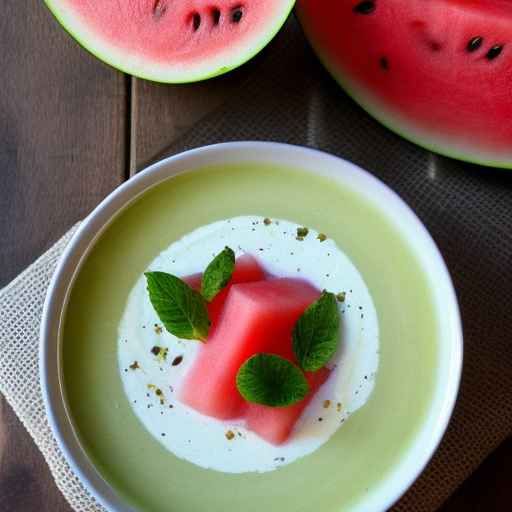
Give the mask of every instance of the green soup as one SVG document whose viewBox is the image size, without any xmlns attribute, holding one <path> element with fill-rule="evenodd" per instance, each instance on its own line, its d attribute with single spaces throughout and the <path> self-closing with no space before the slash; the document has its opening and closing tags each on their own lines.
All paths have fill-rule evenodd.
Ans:
<svg viewBox="0 0 512 512">
<path fill-rule="evenodd" d="M 413 251 L 381 211 L 359 195 L 330 179 L 286 168 L 248 164 L 204 169 L 172 178 L 152 189 L 119 215 L 95 245 L 84 264 L 74 285 L 67 311 L 63 340 L 63 373 L 69 408 L 84 447 L 101 474 L 127 502 L 143 511 L 210 512 L 345 511 L 362 500 L 370 489 L 385 478 L 409 446 L 425 417 L 434 392 L 439 352 L 439 325 L 427 280 Z M 380 329 L 380 364 L 374 391 L 368 403 L 351 417 L 325 445 L 314 453 L 276 471 L 260 474 L 227 474 L 203 469 L 177 458 L 160 446 L 138 421 L 125 397 L 117 366 L 117 327 L 131 288 L 153 258 L 176 240 L 199 226 L 225 218 L 245 214 L 285 218 L 327 233 L 353 261 L 367 283 L 378 313 Z"/>
</svg>

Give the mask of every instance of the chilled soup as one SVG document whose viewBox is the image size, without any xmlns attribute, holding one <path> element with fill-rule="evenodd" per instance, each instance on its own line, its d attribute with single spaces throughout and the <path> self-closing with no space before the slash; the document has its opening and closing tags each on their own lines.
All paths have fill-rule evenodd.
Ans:
<svg viewBox="0 0 512 512">
<path fill-rule="evenodd" d="M 233 473 L 276 469 L 312 452 L 327 441 L 346 420 L 367 401 L 373 388 L 378 365 L 378 324 L 376 312 L 366 285 L 356 269 L 332 240 L 314 230 L 280 219 L 251 216 L 242 216 L 215 222 L 197 229 L 166 249 L 149 265 L 150 269 L 168 272 L 180 276 L 188 276 L 202 272 L 211 258 L 226 246 L 232 247 L 239 260 L 249 255 L 268 273 L 274 276 L 305 280 L 317 288 L 336 292 L 338 305 L 336 312 L 341 318 L 340 342 L 336 353 L 328 362 L 329 376 L 300 417 L 288 440 L 276 446 L 259 437 L 249 423 L 243 422 L 243 412 L 223 421 L 195 411 L 193 405 L 209 398 L 209 368 L 222 356 L 215 345 L 188 385 L 194 389 L 183 390 L 199 353 L 215 340 L 206 339 L 206 346 L 194 341 L 180 339 L 165 330 L 149 299 L 145 275 L 141 276 L 131 293 L 120 325 L 118 343 L 120 376 L 131 407 L 148 430 L 166 449 L 180 457 L 203 467 Z M 292 340 L 279 338 L 275 343 L 277 350 Z M 232 391 L 228 390 L 217 398 L 225 402 Z M 184 392 L 189 394 L 188 408 L 183 397 Z M 274 326 L 269 325 L 264 328 L 271 332 Z M 240 344 L 240 339 L 233 339 L 231 343 Z M 280 419 L 270 418 L 272 424 Z"/>
<path fill-rule="evenodd" d="M 366 489 L 378 483 L 403 453 L 420 425 L 429 404 L 436 373 L 438 327 L 428 286 L 414 255 L 382 213 L 358 195 L 327 179 L 287 169 L 247 165 L 211 169 L 179 176 L 151 190 L 117 218 L 94 248 L 78 276 L 69 305 L 63 343 L 63 362 L 66 389 L 71 413 L 84 446 L 101 472 L 127 500 L 146 510 L 183 510 L 259 510 L 263 507 L 273 510 L 343 510 L 363 497 Z M 117 332 L 130 291 L 154 259 L 174 242 L 198 228 L 213 222 L 248 214 L 279 219 L 288 219 L 326 234 L 350 259 L 366 283 L 378 316 L 380 344 L 379 366 L 375 387 L 366 405 L 353 414 L 343 427 L 316 451 L 272 472 L 232 474 L 205 469 L 176 457 L 149 433 L 134 413 L 125 393 L 118 369 Z"/>
</svg>

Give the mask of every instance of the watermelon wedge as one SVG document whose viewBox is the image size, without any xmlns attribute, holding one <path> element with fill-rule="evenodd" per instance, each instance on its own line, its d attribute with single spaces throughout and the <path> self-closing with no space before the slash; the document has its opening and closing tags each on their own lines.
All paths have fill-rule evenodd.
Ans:
<svg viewBox="0 0 512 512">
<path fill-rule="evenodd" d="M 385 125 L 407 138 L 436 152 L 461 159 L 499 167 L 512 167 L 512 1 L 503 0 L 298 0 L 297 12 L 306 34 L 320 58 L 334 77 L 358 103 Z"/>
<path fill-rule="evenodd" d="M 294 4 L 294 0 L 179 0 L 46 0 L 47 5 L 65 29 L 80 43 L 103 61 L 125 72 L 154 81 L 175 83 L 196 81 L 222 74 L 244 63 L 261 50 L 273 37 L 284 23 Z"/>
<path fill-rule="evenodd" d="M 280 408 L 254 404 L 249 404 L 244 415 L 247 428 L 274 445 L 278 445 L 284 443 L 289 437 L 296 423 L 304 410 L 323 383 L 328 379 L 330 372 L 326 367 L 316 372 L 305 374 L 310 387 L 310 391 L 307 397 L 297 404 L 287 407 Z"/>
<path fill-rule="evenodd" d="M 275 279 L 232 285 L 216 327 L 203 346 L 194 364 L 187 375 L 180 392 L 180 400 L 203 414 L 221 419 L 237 418 L 243 415 L 246 404 L 236 387 L 236 376 L 240 367 L 248 358 L 257 353 L 264 352 L 278 354 L 291 359 L 291 334 L 294 324 L 309 304 L 318 299 L 321 293 L 304 280 L 287 278 Z"/>
</svg>

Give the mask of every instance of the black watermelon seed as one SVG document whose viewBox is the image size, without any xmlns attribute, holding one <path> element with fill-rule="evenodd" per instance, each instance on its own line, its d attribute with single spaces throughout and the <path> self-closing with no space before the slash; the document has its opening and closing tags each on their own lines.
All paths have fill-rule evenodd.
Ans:
<svg viewBox="0 0 512 512">
<path fill-rule="evenodd" d="M 183 360 L 183 356 L 180 355 L 180 356 L 175 357 L 172 363 L 172 366 L 176 366 L 180 364 Z"/>
<path fill-rule="evenodd" d="M 218 8 L 214 8 L 212 11 L 212 17 L 214 25 L 218 25 L 220 20 L 221 14 L 220 10 Z"/>
<path fill-rule="evenodd" d="M 243 12 L 241 8 L 242 7 L 236 7 L 232 10 L 231 14 L 231 18 L 232 22 L 237 23 L 239 23 L 241 20 L 243 16 Z"/>
<path fill-rule="evenodd" d="M 388 69 L 389 71 L 389 61 L 387 57 L 384 56 L 380 58 L 379 62 L 382 69 L 387 71 Z"/>
<path fill-rule="evenodd" d="M 198 30 L 201 24 L 201 18 L 200 14 L 196 12 L 196 13 L 193 14 L 192 18 L 193 30 L 196 31 Z"/>
<path fill-rule="evenodd" d="M 376 8 L 375 1 L 373 0 L 365 0 L 360 2 L 353 8 L 353 12 L 357 14 L 367 15 L 372 13 L 374 12 Z"/>
<path fill-rule="evenodd" d="M 479 49 L 481 46 L 483 42 L 483 37 L 479 36 L 476 36 L 471 39 L 468 43 L 465 49 L 469 52 L 473 52 Z"/>
<path fill-rule="evenodd" d="M 499 56 L 502 53 L 503 49 L 503 45 L 496 45 L 492 47 L 491 47 L 487 53 L 485 57 L 489 60 L 493 60 Z"/>
</svg>

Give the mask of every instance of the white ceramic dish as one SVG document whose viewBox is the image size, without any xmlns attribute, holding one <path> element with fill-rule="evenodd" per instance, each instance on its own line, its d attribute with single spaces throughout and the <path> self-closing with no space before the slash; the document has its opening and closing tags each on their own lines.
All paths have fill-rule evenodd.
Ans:
<svg viewBox="0 0 512 512">
<path fill-rule="evenodd" d="M 368 173 L 345 161 L 327 154 L 306 148 L 273 143 L 253 142 L 237 142 L 204 147 L 186 152 L 156 163 L 119 187 L 94 210 L 81 225 L 64 252 L 50 285 L 44 309 L 41 330 L 40 363 L 40 378 L 49 422 L 59 445 L 68 462 L 90 493 L 110 511 L 125 512 L 132 510 L 98 473 L 84 451 L 74 430 L 66 404 L 60 359 L 61 334 L 65 309 L 71 287 L 83 261 L 91 247 L 117 214 L 148 189 L 175 175 L 212 164 L 227 164 L 250 161 L 263 164 L 286 165 L 333 178 L 366 197 L 370 201 L 386 205 L 387 212 L 400 232 L 415 252 L 423 267 L 433 290 L 435 306 L 441 323 L 442 340 L 434 394 L 428 414 L 406 455 L 400 461 L 383 484 L 369 491 L 363 505 L 356 509 L 367 512 L 386 510 L 407 490 L 427 464 L 437 447 L 447 427 L 456 399 L 461 374 L 463 346 L 461 322 L 456 297 L 448 271 L 438 250 L 426 229 L 407 205 L 391 190 Z"/>
</svg>

